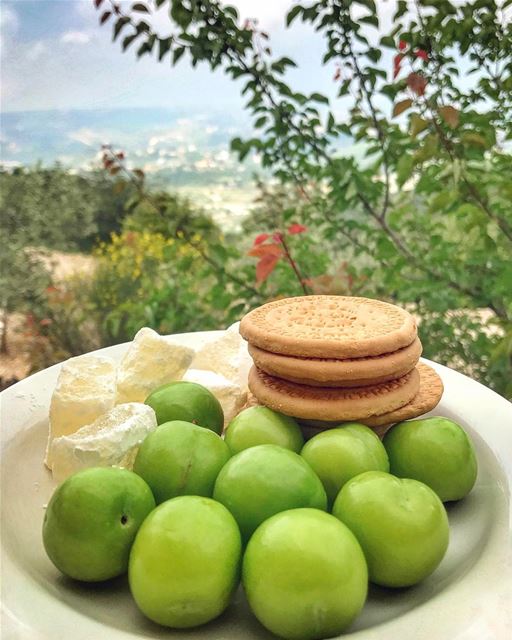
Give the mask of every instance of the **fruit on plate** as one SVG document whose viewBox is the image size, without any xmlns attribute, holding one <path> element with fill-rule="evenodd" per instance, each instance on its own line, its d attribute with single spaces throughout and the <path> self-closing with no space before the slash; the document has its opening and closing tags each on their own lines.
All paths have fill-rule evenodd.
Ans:
<svg viewBox="0 0 512 640">
<path fill-rule="evenodd" d="M 245 449 L 262 444 L 276 444 L 299 454 L 304 443 L 302 433 L 296 421 L 292 418 L 261 405 L 257 405 L 248 408 L 239 413 L 229 424 L 225 435 L 225 439 L 232 453 L 237 453 Z"/>
<path fill-rule="evenodd" d="M 307 461 L 321 480 L 326 491 L 330 505 L 332 505 L 342 486 L 349 480 L 359 474 L 370 470 L 389 471 L 389 464 L 385 448 L 376 434 L 367 426 L 356 423 L 347 423 L 336 428 L 330 429 L 317 434 L 306 443 L 301 452 L 302 457 Z"/>
<path fill-rule="evenodd" d="M 95 420 L 92 424 L 82 427 L 73 434 L 54 439 L 52 445 L 52 470 L 53 478 L 60 482 L 74 473 L 82 469 L 101 466 L 106 467 L 115 465 L 131 469 L 140 444 L 148 434 L 157 427 L 156 418 L 153 408 L 141 403 L 127 403 L 118 405 Z"/>
<path fill-rule="evenodd" d="M 63 363 L 58 377 L 56 386 L 51 399 L 49 417 L 49 436 L 45 464 L 51 469 L 53 464 L 52 455 L 52 443 L 55 438 L 72 434 L 82 427 L 91 423 L 114 406 L 116 397 L 116 366 L 114 360 L 108 357 L 91 354 L 87 354 L 69 359 Z"/>
<path fill-rule="evenodd" d="M 389 457 L 391 472 L 398 477 L 412 478 L 425 483 L 435 491 L 443 502 L 458 500 L 466 496 L 473 488 L 477 475 L 477 460 L 471 440 L 463 429 L 456 423 L 446 418 L 438 417 L 407 421 L 396 425 L 385 435 L 384 442 Z"/>
<path fill-rule="evenodd" d="M 104 468 L 100 467 L 83 470 L 70 477 L 56 489 L 46 509 L 43 525 L 43 543 L 49 558 L 62 573 L 74 579 L 90 582 L 103 581 L 122 574 L 127 570 L 130 550 L 138 529 L 146 517 L 156 506 L 150 489 L 143 479 L 130 471 L 116 467 Z"/>
<path fill-rule="evenodd" d="M 250 607 L 260 622 L 272 633 L 287 639 L 311 640 L 336 636 L 349 626 L 362 609 L 367 595 L 368 574 L 364 555 L 357 540 L 348 528 L 331 515 L 318 510 L 305 508 L 291 510 L 275 515 L 263 523 L 256 531 L 248 543 L 243 562 L 243 584 Z"/>
<path fill-rule="evenodd" d="M 183 380 L 200 384 L 208 389 L 218 400 L 223 410 L 224 418 L 224 424 L 227 424 L 234 416 L 238 414 L 247 401 L 247 390 L 239 385 L 212 371 L 196 369 L 189 369 L 183 377 Z"/>
<path fill-rule="evenodd" d="M 116 403 L 133 402 L 143 402 L 150 392 L 165 383 L 174 380 L 180 380 L 190 365 L 194 356 L 195 351 L 189 347 L 167 338 L 162 337 L 152 329 L 144 327 L 135 336 L 124 356 L 119 366 L 117 380 L 117 396 Z"/>
<path fill-rule="evenodd" d="M 298 454 L 277 445 L 265 444 L 246 449 L 232 457 L 220 471 L 215 484 L 213 497 L 228 508 L 239 525 L 244 541 L 247 541 L 258 526 L 269 517 L 284 510 L 302 507 L 309 507 L 325 510 L 327 506 L 327 499 L 322 483 L 310 467 Z"/>
<path fill-rule="evenodd" d="M 180 495 L 194 495 L 211 497 L 218 473 L 230 457 L 229 448 L 222 438 L 211 430 L 183 421 L 171 421 L 158 426 L 156 430 L 147 436 L 140 447 L 132 469 L 145 480 L 151 489 L 157 504 Z"/>
<path fill-rule="evenodd" d="M 223 410 L 217 398 L 205 387 L 197 383 L 184 381 L 176 381 L 161 386 L 156 389 L 146 398 L 145 403 L 152 407 L 156 414 L 158 424 L 179 420 L 190 422 L 209 429 L 219 434 L 222 433 L 224 422 Z"/>
<path fill-rule="evenodd" d="M 436 493 L 426 485 L 413 479 L 400 479 L 390 474 L 378 471 L 368 471 L 348 481 L 341 490 L 334 504 L 333 515 L 347 525 L 359 541 L 367 561 L 370 580 L 382 586 L 393 587 L 404 587 L 416 584 L 432 573 L 440 563 L 447 549 L 449 538 L 448 518 L 443 505 Z"/>
<path fill-rule="evenodd" d="M 186 628 L 203 624 L 220 615 L 228 605 L 232 594 L 238 583 L 241 557 L 241 542 L 239 530 L 233 517 L 224 506 L 208 498 L 193 496 L 181 496 L 165 502 L 155 509 L 147 518 L 138 533 L 131 551 L 129 566 L 129 582 L 131 591 L 137 605 L 148 618 L 162 625 L 177 628 Z"/>
</svg>

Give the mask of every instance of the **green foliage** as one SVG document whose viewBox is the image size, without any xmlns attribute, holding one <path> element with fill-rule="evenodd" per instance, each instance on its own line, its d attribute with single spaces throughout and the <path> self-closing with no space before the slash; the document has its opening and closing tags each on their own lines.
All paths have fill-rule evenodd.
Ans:
<svg viewBox="0 0 512 640">
<path fill-rule="evenodd" d="M 11 171 L 0 170 L 0 232 L 7 237 L 14 238 L 23 246 L 44 246 L 51 249 L 68 250 L 90 250 L 98 238 L 105 241 L 111 232 L 120 230 L 126 200 L 130 197 L 130 189 L 116 194 L 112 187 L 114 182 L 99 171 L 83 174 L 74 174 L 57 165 L 50 168 L 39 166 L 28 168 L 18 168 Z"/>
<path fill-rule="evenodd" d="M 0 308 L 2 312 L 2 322 L 0 330 L 0 352 L 5 353 L 9 351 L 9 346 L 7 342 L 7 335 L 9 315 L 15 312 L 25 312 L 39 304 L 44 295 L 45 290 L 50 283 L 49 275 L 35 252 L 28 250 L 13 238 L 8 242 L 4 242 L 0 254 Z"/>
<path fill-rule="evenodd" d="M 161 0 L 159 6 L 168 5 L 174 32 L 166 41 L 137 16 L 118 13 L 113 31 L 129 30 L 145 44 L 138 51 L 139 57 L 160 44 L 160 59 L 176 63 L 183 54 L 193 62 L 222 68 L 231 78 L 241 80 L 247 109 L 254 117 L 255 136 L 232 140 L 232 148 L 241 159 L 254 150 L 282 184 L 301 190 L 292 217 L 308 227 L 308 241 L 298 236 L 306 251 L 299 257 L 310 270 L 329 268 L 321 259 L 310 267 L 310 254 L 330 253 L 332 283 L 341 270 L 366 293 L 413 305 L 423 317 L 422 334 L 428 355 L 462 368 L 501 392 L 510 394 L 512 303 L 511 283 L 512 217 L 510 140 L 512 136 L 512 25 L 504 20 L 503 3 L 487 0 L 457 3 L 446 0 L 419 0 L 412 5 L 400 0 L 389 31 L 383 33 L 377 4 L 371 0 L 324 0 L 291 7 L 286 20 L 288 26 L 300 21 L 311 25 L 325 40 L 324 64 L 337 64 L 338 95 L 350 103 L 342 119 L 323 94 L 296 92 L 287 82 L 286 71 L 295 63 L 287 57 L 273 59 L 267 36 L 250 19 L 241 24 L 236 11 L 214 0 Z M 289 292 L 286 275 L 292 262 L 279 261 L 261 290 L 283 295 Z M 336 152 L 336 139 L 349 134 L 364 147 L 363 161 Z M 259 231 L 272 231 L 286 222 L 284 214 L 275 214 L 274 207 L 268 210 L 269 224 Z M 395 49 L 392 68 L 380 49 Z"/>
<path fill-rule="evenodd" d="M 98 329 L 95 307 L 91 302 L 91 287 L 90 278 L 85 275 L 75 275 L 51 285 L 42 290 L 37 302 L 31 305 L 30 310 L 26 317 L 27 332 L 26 349 L 32 371 L 36 371 L 68 358 L 106 346 L 102 343 Z"/>
<path fill-rule="evenodd" d="M 96 252 L 98 263 L 92 282 L 88 300 L 94 309 L 103 345 L 131 340 L 140 326 L 149 326 L 163 334 L 210 329 L 226 326 L 238 319 L 242 310 L 248 309 L 247 294 L 243 296 L 233 283 L 228 281 L 223 271 L 219 273 L 200 253 L 206 249 L 204 240 L 198 232 L 194 232 L 186 243 L 178 230 L 176 239 L 148 227 L 143 231 L 126 231 L 119 235 L 113 235 L 110 242 L 101 245 Z"/>
</svg>

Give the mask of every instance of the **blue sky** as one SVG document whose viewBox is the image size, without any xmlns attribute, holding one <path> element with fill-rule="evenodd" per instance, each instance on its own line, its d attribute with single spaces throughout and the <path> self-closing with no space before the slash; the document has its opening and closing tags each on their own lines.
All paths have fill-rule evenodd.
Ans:
<svg viewBox="0 0 512 640">
<path fill-rule="evenodd" d="M 2 45 L 2 110 L 8 111 L 55 109 L 139 107 L 204 107 L 241 110 L 242 104 L 238 88 L 220 71 L 212 73 L 205 65 L 193 71 L 186 61 L 172 70 L 168 64 L 157 64 L 153 58 L 136 61 L 133 52 L 122 54 L 118 44 L 112 44 L 110 27 L 98 27 L 98 15 L 91 0 L 3 0 L 1 5 Z M 296 86 L 312 90 L 333 90 L 332 68 L 319 74 L 319 62 L 322 51 L 321 43 L 309 27 L 299 25 L 290 31 L 283 28 L 285 11 L 291 4 L 290 0 L 238 0 L 232 3 L 238 6 L 243 17 L 259 17 L 260 26 L 270 32 L 274 51 L 289 55 L 300 63 L 300 72 L 295 72 L 292 77 Z M 162 10 L 155 18 L 162 28 L 168 19 Z"/>
<path fill-rule="evenodd" d="M 145 138 L 175 136 L 176 118 L 181 118 L 177 137 L 190 130 L 190 122 L 207 122 L 220 128 L 226 137 L 225 148 L 229 137 L 247 134 L 251 124 L 243 108 L 244 100 L 240 95 L 241 83 L 234 83 L 219 70 L 213 72 L 204 64 L 193 70 L 185 56 L 175 68 L 147 56 L 138 61 L 133 51 L 122 54 L 119 42 L 111 43 L 111 26 L 100 27 L 93 0 L 0 0 L 2 85 L 1 108 L 4 115 L 0 136 L 2 162 L 14 164 L 57 160 L 71 166 L 87 157 L 104 142 L 115 142 L 138 149 L 145 147 Z M 310 26 L 296 22 L 290 30 L 284 27 L 284 17 L 294 0 L 229 0 L 238 8 L 242 18 L 258 18 L 260 28 L 270 33 L 273 55 L 288 55 L 298 63 L 298 69 L 290 69 L 288 78 L 292 87 L 306 92 L 319 91 L 332 97 L 334 110 L 343 118 L 347 103 L 334 99 L 339 85 L 333 81 L 335 63 L 322 67 L 323 43 Z M 165 6 L 152 17 L 160 33 L 170 28 Z M 395 7 L 395 0 L 379 0 L 380 15 L 387 23 Z M 130 109 L 145 108 L 146 115 L 143 123 Z M 151 112 L 154 108 L 172 110 L 170 115 Z M 386 52 L 385 63 L 391 72 L 391 52 Z M 377 41 L 378 34 L 369 26 L 367 35 Z M 50 110 L 48 114 L 28 113 Z M 121 1 L 129 7 L 134 1 Z"/>
</svg>

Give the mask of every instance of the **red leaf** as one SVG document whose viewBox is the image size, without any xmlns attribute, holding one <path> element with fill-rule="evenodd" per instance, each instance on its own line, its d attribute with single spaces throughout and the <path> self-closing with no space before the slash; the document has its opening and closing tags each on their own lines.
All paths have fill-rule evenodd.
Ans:
<svg viewBox="0 0 512 640">
<path fill-rule="evenodd" d="M 277 232 L 272 235 L 273 240 L 280 243 L 282 242 L 282 234 L 279 232 Z"/>
<path fill-rule="evenodd" d="M 306 231 L 307 231 L 307 227 L 303 225 L 297 223 L 293 223 L 293 224 L 289 226 L 287 230 L 289 234 L 293 235 L 296 234 L 302 233 Z"/>
<path fill-rule="evenodd" d="M 403 57 L 400 53 L 394 57 L 393 62 L 393 78 L 395 79 L 399 73 L 401 65 L 401 61 Z"/>
<path fill-rule="evenodd" d="M 426 51 L 422 49 L 419 49 L 415 54 L 416 57 L 421 59 L 426 62 L 428 62 L 428 55 Z"/>
<path fill-rule="evenodd" d="M 399 40 L 398 48 L 400 51 L 404 51 L 407 47 L 407 42 L 403 40 Z"/>
<path fill-rule="evenodd" d="M 266 280 L 271 274 L 280 258 L 280 256 L 274 255 L 264 255 L 256 265 L 256 280 L 258 284 Z"/>
<path fill-rule="evenodd" d="M 97 10 L 103 2 L 105 0 L 94 0 L 94 5 Z"/>
<path fill-rule="evenodd" d="M 341 71 L 340 67 L 337 67 L 335 73 L 333 77 L 333 81 L 336 81 L 340 79 L 341 77 Z"/>
<path fill-rule="evenodd" d="M 258 257 L 263 257 L 267 255 L 271 255 L 279 257 L 283 254 L 282 250 L 279 245 L 275 244 L 269 244 L 265 245 L 260 245 L 252 248 L 248 253 L 249 256 Z"/>
<path fill-rule="evenodd" d="M 407 79 L 407 85 L 412 91 L 418 95 L 424 95 L 426 86 L 427 84 L 427 80 L 421 74 L 417 73 L 410 73 Z"/>
<path fill-rule="evenodd" d="M 266 241 L 270 236 L 270 235 L 266 233 L 262 233 L 257 236 L 256 237 L 253 244 L 255 246 L 260 244 Z"/>
<path fill-rule="evenodd" d="M 110 11 L 105 11 L 102 15 L 100 19 L 100 25 L 102 25 L 109 19 L 112 14 L 112 12 Z"/>
</svg>

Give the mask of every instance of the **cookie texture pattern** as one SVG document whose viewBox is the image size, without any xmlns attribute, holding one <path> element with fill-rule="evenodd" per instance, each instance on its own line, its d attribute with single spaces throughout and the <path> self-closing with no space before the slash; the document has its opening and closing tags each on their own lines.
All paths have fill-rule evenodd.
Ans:
<svg viewBox="0 0 512 640">
<path fill-rule="evenodd" d="M 369 386 L 352 388 L 316 387 L 302 385 L 271 376 L 253 366 L 249 374 L 249 389 L 259 402 L 277 411 L 294 417 L 332 421 L 357 420 L 390 412 L 408 403 L 419 391 L 419 374 L 416 368 L 404 376 L 392 381 Z"/>
<path fill-rule="evenodd" d="M 410 345 L 417 336 L 415 320 L 406 310 L 385 302 L 366 298 L 322 295 L 311 295 L 277 300 L 258 307 L 242 318 L 240 325 L 240 333 L 249 343 L 267 351 L 300 357 L 333 358 L 355 358 L 373 356 L 389 353 Z"/>
<path fill-rule="evenodd" d="M 433 368 L 421 361 L 417 366 L 420 379 L 420 387 L 418 392 L 410 402 L 397 409 L 390 412 L 361 419 L 360 422 L 374 429 L 381 438 L 394 423 L 416 418 L 434 409 L 440 402 L 444 389 L 442 380 Z M 305 437 L 309 438 L 321 431 L 339 426 L 339 422 L 333 422 L 311 419 L 300 419 L 300 423 L 304 433 Z M 251 396 L 248 401 L 255 402 L 255 397 Z"/>
<path fill-rule="evenodd" d="M 268 374 L 301 384 L 316 386 L 357 387 L 385 382 L 403 376 L 415 367 L 421 355 L 422 347 L 420 340 L 416 338 L 410 345 L 390 353 L 364 358 L 336 359 L 298 357 L 269 352 L 249 344 L 249 352 L 256 366 Z"/>
</svg>

